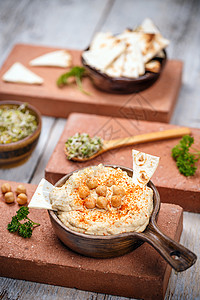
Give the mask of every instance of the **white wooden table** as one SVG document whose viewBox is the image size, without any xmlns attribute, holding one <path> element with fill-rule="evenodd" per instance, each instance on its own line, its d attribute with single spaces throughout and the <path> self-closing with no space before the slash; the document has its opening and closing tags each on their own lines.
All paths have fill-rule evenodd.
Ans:
<svg viewBox="0 0 200 300">
<path fill-rule="evenodd" d="M 127 27 L 133 27 L 141 22 L 146 17 L 151 17 L 159 27 L 164 36 L 170 39 L 171 43 L 168 49 L 168 57 L 175 59 L 180 59 L 184 61 L 183 84 L 171 123 L 200 128 L 200 57 L 199 53 L 200 39 L 200 5 L 200 1 L 170 0 L 163 1 L 155 0 L 150 1 L 146 0 L 87 0 L 83 1 L 79 0 L 5 0 L 0 0 L 0 67 L 14 44 L 19 42 L 58 47 L 80 49 L 85 49 L 96 31 L 105 31 L 120 32 Z M 24 165 L 10 169 L 0 169 L 0 178 L 3 179 L 37 184 L 44 175 L 44 169 L 61 134 L 66 120 L 49 117 L 43 117 L 43 126 L 40 140 L 32 156 Z M 99 294 L 61 287 L 4 278 L 0 278 L 0 299 L 99 299 L 119 300 L 125 298 Z M 177 274 L 172 271 L 165 299 L 200 299 L 200 265 L 199 260 L 194 266 L 185 272 Z M 181 243 L 200 256 L 200 215 L 184 212 L 184 227 L 181 239 Z"/>
</svg>

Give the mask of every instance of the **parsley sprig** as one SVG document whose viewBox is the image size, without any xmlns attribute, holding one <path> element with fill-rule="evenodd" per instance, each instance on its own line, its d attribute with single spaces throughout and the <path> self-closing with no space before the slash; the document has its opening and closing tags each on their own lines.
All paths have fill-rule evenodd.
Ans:
<svg viewBox="0 0 200 300">
<path fill-rule="evenodd" d="M 180 141 L 172 150 L 172 156 L 175 160 L 180 173 L 184 175 L 185 176 L 190 176 L 195 174 L 197 167 L 195 164 L 200 158 L 200 151 L 195 149 L 194 150 L 196 151 L 191 153 L 190 150 L 191 145 L 194 143 L 194 138 L 188 135 L 185 135 Z"/>
<path fill-rule="evenodd" d="M 85 94 L 90 95 L 88 92 L 83 89 L 82 83 L 82 79 L 85 75 L 86 77 L 86 69 L 83 67 L 77 66 L 73 66 L 70 71 L 61 75 L 57 80 L 57 83 L 58 87 L 61 87 L 65 85 L 69 84 L 69 82 L 68 80 L 70 77 L 75 79 L 75 81 L 80 91 Z"/>
<path fill-rule="evenodd" d="M 16 215 L 12 217 L 12 221 L 8 224 L 7 229 L 12 233 L 16 232 L 21 236 L 24 238 L 29 238 L 32 236 L 32 232 L 34 228 L 40 225 L 39 223 L 36 223 L 29 219 L 28 217 L 29 211 L 28 207 L 22 206 L 16 213 Z M 22 221 L 24 222 L 19 222 Z"/>
</svg>

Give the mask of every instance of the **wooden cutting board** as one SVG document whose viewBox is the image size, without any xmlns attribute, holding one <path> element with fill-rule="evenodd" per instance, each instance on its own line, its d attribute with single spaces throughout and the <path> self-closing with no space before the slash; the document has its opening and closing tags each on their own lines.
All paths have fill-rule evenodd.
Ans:
<svg viewBox="0 0 200 300">
<path fill-rule="evenodd" d="M 69 86 L 59 89 L 56 85 L 56 81 L 59 76 L 64 73 L 68 69 L 41 67 L 33 67 L 29 66 L 29 62 L 34 58 L 43 54 L 53 51 L 58 49 L 46 47 L 21 44 L 16 44 L 0 70 L 0 100 L 15 100 L 27 102 L 33 105 L 39 109 L 43 115 L 58 117 L 66 117 L 72 112 L 77 112 L 129 118 L 140 120 L 140 119 L 152 121 L 169 122 L 171 116 L 176 102 L 181 84 L 182 69 L 183 65 L 181 61 L 175 60 L 168 60 L 163 72 L 157 82 L 151 87 L 141 93 L 125 95 L 109 94 L 96 89 L 88 78 L 84 78 L 83 83 L 84 89 L 90 93 L 90 96 L 82 93 L 74 86 Z M 9 83 L 2 82 L 2 76 L 15 62 L 19 62 L 44 79 L 44 84 L 40 86 L 32 85 Z M 72 55 L 74 65 L 81 65 L 80 59 L 81 51 L 73 50 L 69 50 Z"/>
<path fill-rule="evenodd" d="M 109 259 L 97 259 L 84 257 L 72 251 L 63 245 L 58 239 L 54 233 L 46 210 L 42 210 L 30 209 L 29 215 L 32 220 L 41 224 L 40 226 L 34 229 L 31 239 L 24 239 L 17 235 L 8 232 L 7 228 L 7 224 L 11 221 L 12 217 L 19 208 L 18 204 L 5 204 L 2 194 L 0 196 L 0 270 L 0 276 L 51 284 L 108 294 L 145 299 L 163 299 L 168 284 L 171 268 L 165 261 L 151 246 L 146 243 L 130 253 L 120 257 Z M 158 226 L 164 233 L 177 241 L 179 241 L 182 230 L 183 213 L 182 208 L 176 205 L 162 203 L 158 218 Z M 36 185 L 24 184 L 27 189 L 28 199 L 30 200 L 36 188 Z M 10 182 L 13 192 L 19 183 L 14 182 Z M 0 186 L 6 181 L 0 180 Z"/>
<path fill-rule="evenodd" d="M 158 156 L 161 158 L 157 169 L 152 179 L 159 191 L 161 196 L 161 201 L 181 205 L 186 211 L 200 212 L 200 160 L 197 164 L 198 168 L 195 175 L 190 177 L 186 177 L 180 174 L 174 161 L 171 156 L 171 149 L 179 142 L 180 138 L 148 143 L 121 148 L 107 152 L 86 163 L 78 163 L 67 160 L 64 151 L 64 146 L 65 142 L 69 136 L 73 135 L 77 132 L 87 132 L 92 136 L 97 135 L 106 140 L 115 139 L 150 132 L 164 130 L 177 127 L 178 126 L 160 123 L 140 121 L 120 118 L 121 119 L 84 114 L 72 114 L 68 120 L 58 143 L 46 167 L 45 173 L 46 179 L 53 183 L 53 184 L 66 174 L 74 170 L 90 165 L 95 165 L 100 163 L 107 164 L 115 164 L 132 168 L 132 160 L 131 149 L 133 148 L 143 152 Z M 195 141 L 194 148 L 200 149 L 200 129 L 191 129 Z"/>
</svg>

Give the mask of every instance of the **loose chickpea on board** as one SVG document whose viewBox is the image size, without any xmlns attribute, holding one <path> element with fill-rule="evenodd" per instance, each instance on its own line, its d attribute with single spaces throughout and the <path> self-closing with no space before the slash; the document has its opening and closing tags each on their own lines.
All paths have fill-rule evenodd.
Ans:
<svg viewBox="0 0 200 300">
<path fill-rule="evenodd" d="M 22 193 L 20 193 L 17 198 L 17 202 L 19 205 L 23 205 L 27 203 L 27 199 L 28 199 L 26 194 Z"/>
<path fill-rule="evenodd" d="M 5 192 L 4 199 L 5 197 L 5 202 L 8 203 L 12 203 L 16 200 L 15 199 L 13 192 L 7 192 L 6 194 Z"/>
<path fill-rule="evenodd" d="M 16 189 L 16 193 L 17 195 L 22 193 L 25 194 L 26 194 L 26 187 L 25 189 L 24 185 L 20 184 L 21 185 L 18 185 Z"/>
<path fill-rule="evenodd" d="M 2 183 L 1 190 L 3 194 L 4 194 L 8 192 L 11 192 L 11 187 L 9 183 L 4 183 L 3 185 Z"/>
</svg>

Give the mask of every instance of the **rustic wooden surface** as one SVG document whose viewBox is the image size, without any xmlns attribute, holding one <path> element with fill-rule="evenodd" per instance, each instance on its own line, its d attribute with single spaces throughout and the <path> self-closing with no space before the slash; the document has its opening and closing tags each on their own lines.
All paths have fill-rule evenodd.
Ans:
<svg viewBox="0 0 200 300">
<path fill-rule="evenodd" d="M 151 17 L 159 27 L 163 34 L 172 41 L 167 51 L 171 59 L 180 59 L 184 61 L 183 84 L 171 123 L 200 128 L 200 103 L 199 98 L 200 92 L 199 75 L 200 63 L 199 54 L 200 38 L 199 29 L 200 2 L 196 0 L 191 1 L 183 0 L 168 0 L 164 1 L 154 0 L 150 1 L 146 0 L 84 0 L 65 0 L 31 0 L 0 0 L 0 67 L 15 43 L 29 43 L 55 47 L 62 47 L 78 49 L 83 49 L 88 45 L 94 33 L 98 30 L 120 32 L 126 27 L 130 27 L 140 23 L 146 17 Z M 0 179 L 28 182 L 37 184 L 44 175 L 45 167 L 64 127 L 65 120 L 43 117 L 43 128 L 39 143 L 31 158 L 23 165 L 10 169 L 0 169 Z M 0 279 L 0 299 L 76 299 L 121 300 L 125 298 L 87 292 L 71 289 L 5 278 Z M 173 270 L 169 283 L 165 299 L 200 299 L 200 265 L 199 260 L 194 266 L 185 272 L 176 274 Z M 200 256 L 200 241 L 199 237 L 200 215 L 191 213 L 184 213 L 184 225 L 181 243 Z"/>
<path fill-rule="evenodd" d="M 4 82 L 2 79 L 3 74 L 12 66 L 14 62 L 21 62 L 25 67 L 29 67 L 29 62 L 34 58 L 39 56 L 59 49 L 59 48 L 50 47 L 28 44 L 16 44 L 4 63 L 0 71 L 0 100 L 12 99 L 16 101 L 20 101 L 27 102 L 27 97 L 29 100 L 29 104 L 33 105 L 44 115 L 59 118 L 67 118 L 70 113 L 77 112 L 81 113 L 86 112 L 91 114 L 112 116 L 113 117 L 125 117 L 129 119 L 140 116 L 140 119 L 144 119 L 150 121 L 169 122 L 178 98 L 177 96 L 180 90 L 182 80 L 183 62 L 179 60 L 174 60 L 168 59 L 162 72 L 159 79 L 149 88 L 137 94 L 113 94 L 100 91 L 95 87 L 89 78 L 84 78 L 83 83 L 83 89 L 89 93 L 89 96 L 81 92 L 73 85 L 66 86 L 61 89 L 56 86 L 56 79 L 64 72 L 62 68 L 32 67 L 32 71 L 44 79 L 44 85 L 38 86 Z M 68 49 L 72 57 L 73 65 L 81 65 L 81 55 L 82 51 L 74 49 Z"/>
</svg>

